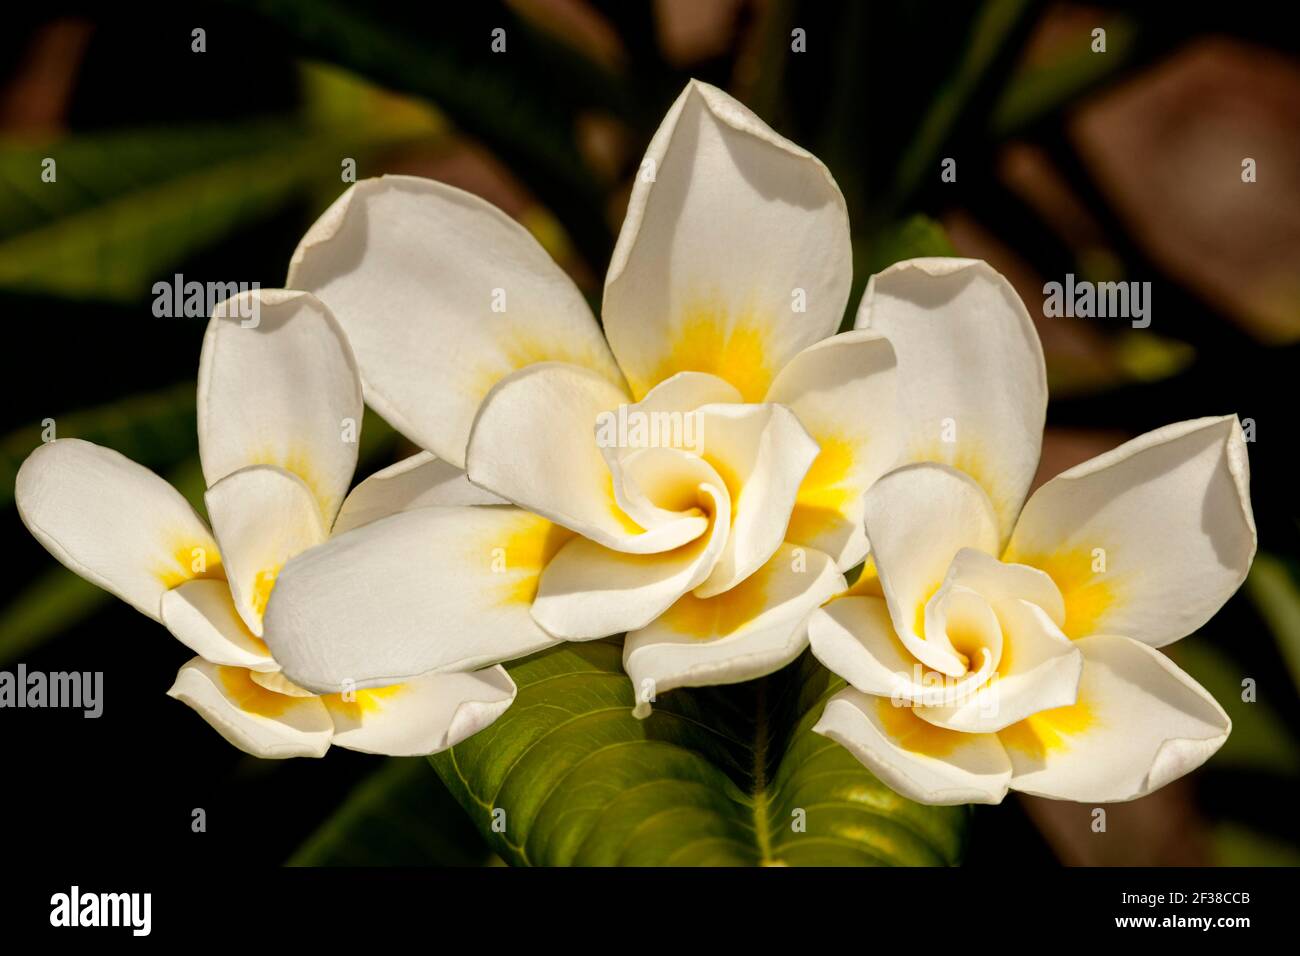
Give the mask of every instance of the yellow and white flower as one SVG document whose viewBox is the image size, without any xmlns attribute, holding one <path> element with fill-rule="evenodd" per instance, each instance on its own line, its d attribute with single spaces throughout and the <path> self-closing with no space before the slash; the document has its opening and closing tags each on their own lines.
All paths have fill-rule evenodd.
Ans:
<svg viewBox="0 0 1300 956">
<path fill-rule="evenodd" d="M 35 451 L 19 474 L 17 498 L 26 525 L 65 564 L 164 624 L 197 653 L 171 689 L 240 747 L 262 755 L 322 754 L 330 743 L 395 754 L 445 749 L 494 720 L 513 700 L 514 684 L 497 664 L 558 643 L 625 633 L 624 660 L 644 716 L 654 695 L 677 687 L 743 681 L 776 671 L 807 647 L 851 686 L 831 699 L 818 725 L 902 794 L 927 803 L 998 802 L 1010 788 L 1066 799 L 1116 801 L 1140 796 L 1202 763 L 1228 736 L 1227 715 L 1156 649 L 1201 626 L 1244 579 L 1255 549 L 1244 442 L 1235 418 L 1204 419 L 1163 428 L 1063 474 L 1025 501 L 1039 458 L 1047 398 L 1043 351 L 1026 310 L 1006 280 L 983 262 L 952 258 L 903 261 L 870 279 L 853 332 L 835 334 L 849 294 L 852 260 L 844 200 L 826 168 L 719 90 L 693 81 L 673 105 L 645 155 L 605 282 L 602 331 L 576 287 L 523 228 L 483 200 L 440 183 L 403 176 L 363 181 L 347 191 L 308 232 L 292 258 L 287 291 L 260 292 L 261 324 L 213 319 L 199 372 L 199 435 L 213 535 L 166 483 L 111 451 L 63 440 Z M 339 431 L 359 422 L 365 400 L 425 451 L 368 479 L 345 498 L 357 450 Z M 866 573 L 846 592 L 844 573 L 871 554 Z"/>
<path fill-rule="evenodd" d="M 876 277 L 862 302 L 858 325 L 886 329 L 896 350 L 910 457 L 929 460 L 896 469 L 875 483 L 865 496 L 865 528 L 872 545 L 872 565 L 852 590 L 813 613 L 809 625 L 812 652 L 851 686 L 831 698 L 815 730 L 841 743 L 899 793 L 928 804 L 998 803 L 1010 789 L 1061 799 L 1104 803 L 1138 798 L 1199 766 L 1227 739 L 1231 721 L 1210 695 L 1157 650 L 1202 626 L 1246 578 L 1256 547 L 1245 443 L 1236 417 L 1206 418 L 1166 426 L 1061 474 L 1040 488 L 1020 509 L 1038 457 L 1041 404 L 1034 382 L 1042 359 L 1037 339 L 1021 320 L 1019 303 L 972 300 L 961 268 L 945 260 L 902 264 Z M 987 370 L 1011 374 L 1019 364 L 1021 388 L 997 388 Z M 970 360 L 961 380 L 944 365 Z M 987 349 L 1018 358 L 998 364 Z"/>
<path fill-rule="evenodd" d="M 312 227 L 294 255 L 287 285 L 317 294 L 339 319 L 356 351 L 369 403 L 407 436 L 509 506 L 485 509 L 444 507 L 407 512 L 333 540 L 287 564 L 267 613 L 267 640 L 288 674 L 304 687 L 331 693 L 347 678 L 362 687 L 509 659 L 553 643 L 626 633 L 625 662 L 647 712 L 648 696 L 681 686 L 741 681 L 777 670 L 807 647 L 806 616 L 845 585 L 842 572 L 864 560 L 861 494 L 897 460 L 901 440 L 892 348 L 876 330 L 836 334 L 850 290 L 852 262 L 845 202 L 826 168 L 718 89 L 693 81 L 676 101 L 648 148 L 606 278 L 602 330 L 574 285 L 528 233 L 492 205 L 440 183 L 396 176 L 357 183 Z M 658 441 L 608 440 L 603 425 L 656 418 L 689 425 Z"/>
<path fill-rule="evenodd" d="M 425 676 L 372 690 L 317 696 L 286 679 L 262 638 L 264 611 L 279 569 L 290 557 L 343 531 L 423 503 L 488 501 L 454 472 L 422 455 L 377 474 L 345 497 L 354 471 L 362 409 L 361 386 L 351 349 L 327 308 L 307 293 L 270 290 L 250 293 L 258 308 L 232 300 L 217 309 L 205 335 L 198 382 L 199 445 L 212 533 L 179 493 L 156 474 L 109 449 L 76 439 L 56 440 L 38 448 L 23 464 L 16 481 L 16 504 L 27 529 L 63 564 L 165 626 L 197 656 L 182 667 L 169 694 L 189 704 L 235 746 L 262 757 L 321 756 L 332 743 L 356 750 L 403 755 L 439 752 L 487 725 L 510 706 L 516 687 L 501 667 L 472 673 Z M 247 328 L 247 315 L 258 315 L 258 324 Z"/>
</svg>

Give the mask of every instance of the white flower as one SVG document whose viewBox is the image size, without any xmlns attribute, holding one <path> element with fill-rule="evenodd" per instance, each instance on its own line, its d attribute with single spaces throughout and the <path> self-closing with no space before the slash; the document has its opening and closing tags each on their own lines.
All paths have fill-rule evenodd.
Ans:
<svg viewBox="0 0 1300 956">
<path fill-rule="evenodd" d="M 1256 551 L 1245 444 L 1236 417 L 1207 418 L 1166 426 L 1067 471 L 1041 487 L 1019 511 L 1038 457 L 1041 404 L 1029 370 L 1042 367 L 1036 336 L 1016 318 L 1017 310 L 969 299 L 970 285 L 954 265 L 929 261 L 903 264 L 876 277 L 864 298 L 857 324 L 886 329 L 897 352 L 902 405 L 908 410 L 909 455 L 945 462 L 912 464 L 882 477 L 865 495 L 865 524 L 874 563 L 849 593 L 814 613 L 809 625 L 813 653 L 851 685 L 830 700 L 815 730 L 843 744 L 893 789 L 924 804 L 999 803 L 1009 788 L 1053 798 L 1092 802 L 1121 801 L 1142 796 L 1199 766 L 1226 741 L 1231 721 L 1209 694 L 1157 650 L 1202 626 L 1243 581 Z M 955 442 L 928 447 L 943 418 L 956 423 Z M 992 348 L 1022 357 L 1010 362 L 986 361 Z M 943 365 L 968 360 L 964 379 Z M 957 349 L 938 347 L 939 335 L 956 343 Z"/>
<path fill-rule="evenodd" d="M 442 507 L 408 512 L 340 537 L 287 564 L 267 613 L 267 639 L 288 674 L 301 685 L 329 693 L 348 677 L 361 686 L 507 660 L 564 640 L 585 640 L 626 632 L 625 663 L 646 712 L 648 696 L 680 686 L 743 681 L 778 669 L 805 649 L 807 614 L 845 586 L 842 572 L 865 558 L 861 494 L 896 461 L 901 439 L 892 349 L 875 330 L 835 335 L 850 291 L 852 261 L 845 204 L 827 169 L 720 90 L 692 81 L 676 102 L 649 146 L 607 274 L 603 306 L 604 336 L 579 292 L 528 233 L 494 207 L 458 190 L 419 178 L 391 177 L 358 183 L 321 217 L 296 251 L 287 284 L 314 292 L 338 316 L 358 356 L 369 403 L 405 434 L 510 507 Z M 691 424 L 691 439 L 638 443 L 601 440 L 602 423 L 654 415 Z"/>
<path fill-rule="evenodd" d="M 236 747 L 263 757 L 321 756 L 332 743 L 352 749 L 393 754 L 423 754 L 448 748 L 488 724 L 508 708 L 516 689 L 503 669 L 433 676 L 353 694 L 318 697 L 287 680 L 261 638 L 263 611 L 284 561 L 344 530 L 426 502 L 486 500 L 451 470 L 422 455 L 373 476 L 344 499 L 355 467 L 362 406 L 360 382 L 351 350 L 328 310 L 308 293 L 270 290 L 251 293 L 260 309 L 238 302 L 217 309 L 205 335 L 198 381 L 199 445 L 213 534 L 178 492 L 151 471 L 110 450 L 76 439 L 59 439 L 36 449 L 19 470 L 15 492 L 18 511 L 31 533 L 64 565 L 163 624 L 198 656 L 182 667 L 169 694 L 188 703 Z M 256 327 L 242 327 L 250 313 L 261 318 Z"/>
</svg>

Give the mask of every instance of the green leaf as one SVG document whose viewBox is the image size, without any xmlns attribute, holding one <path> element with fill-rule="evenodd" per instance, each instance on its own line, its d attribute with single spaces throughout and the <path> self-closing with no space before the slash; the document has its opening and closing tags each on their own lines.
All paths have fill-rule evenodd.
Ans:
<svg viewBox="0 0 1300 956">
<path fill-rule="evenodd" d="M 340 89 L 357 83 L 334 73 L 329 79 L 319 68 L 307 71 L 304 84 L 309 94 L 303 117 L 200 126 L 85 134 L 38 145 L 0 141 L 0 290 L 127 303 L 149 296 L 154 282 L 164 279 L 169 268 L 235 229 L 270 215 L 315 185 L 330 181 L 341 192 L 341 157 L 361 157 L 373 150 L 432 136 L 441 128 L 432 113 L 361 86 L 368 109 L 350 108 Z M 57 177 L 52 183 L 41 179 L 43 158 L 55 159 Z M 314 93 L 332 98 L 324 103 L 311 99 Z"/>
<path fill-rule="evenodd" d="M 941 224 L 919 213 L 878 232 L 859 264 L 868 276 L 900 261 L 913 258 L 957 255 Z"/>
<path fill-rule="evenodd" d="M 808 655 L 771 677 L 737 686 L 676 690 L 660 699 L 647 720 L 633 718 L 634 690 L 622 667 L 619 641 L 567 644 L 506 666 L 518 686 L 518 698 L 502 718 L 464 743 L 429 760 L 498 854 L 513 865 L 806 865 L 955 864 L 961 859 L 969 811 L 964 807 L 924 807 L 900 797 L 875 778 L 838 744 L 811 732 L 826 699 L 844 685 Z"/>
<path fill-rule="evenodd" d="M 956 255 L 955 251 L 942 226 L 926 216 L 918 214 L 879 229 L 867 240 L 855 241 L 853 245 L 854 273 L 852 288 L 839 331 L 844 332 L 853 328 L 859 302 L 870 276 L 897 262 L 913 258 Z"/>
<path fill-rule="evenodd" d="M 1292 571 L 1283 559 L 1266 552 L 1259 552 L 1256 557 L 1245 585 L 1246 591 L 1265 619 L 1278 644 L 1279 650 L 1288 667 L 1295 686 L 1300 689 L 1300 588 Z"/>
<path fill-rule="evenodd" d="M 353 790 L 333 814 L 303 844 L 287 862 L 291 866 L 481 866 L 489 863 L 492 856 L 469 820 L 422 758 L 391 758 Z"/>
</svg>

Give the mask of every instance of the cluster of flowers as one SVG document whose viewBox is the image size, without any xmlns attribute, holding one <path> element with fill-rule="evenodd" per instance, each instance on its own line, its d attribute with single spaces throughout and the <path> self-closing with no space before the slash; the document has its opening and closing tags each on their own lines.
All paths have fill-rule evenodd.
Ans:
<svg viewBox="0 0 1300 956">
<path fill-rule="evenodd" d="M 826 168 L 715 87 L 690 83 L 650 143 L 605 280 L 602 330 L 575 286 L 525 230 L 488 203 L 437 182 L 394 176 L 356 183 L 312 227 L 293 256 L 285 290 L 254 290 L 261 321 L 248 328 L 244 308 L 219 308 L 205 335 L 198 378 L 198 432 L 211 530 L 166 482 L 112 451 L 72 439 L 38 447 L 18 474 L 17 501 L 27 528 L 64 564 L 163 624 L 195 653 L 171 689 L 235 745 L 260 756 L 320 756 L 331 744 L 394 755 L 438 752 L 483 728 L 509 707 L 516 689 L 500 664 L 558 643 L 624 634 L 624 666 L 639 692 L 638 716 L 674 687 L 741 682 L 774 672 L 807 649 L 849 685 L 829 701 L 817 726 L 898 791 L 924 803 L 999 802 L 1009 789 L 1089 802 L 1135 798 L 1198 766 L 1227 739 L 1229 718 L 1208 694 L 1156 649 L 1201 627 L 1242 582 L 1255 551 L 1246 448 L 1235 416 L 1173 423 L 1061 474 L 1025 500 L 1039 459 L 1047 395 L 1042 349 L 1027 311 L 1004 278 L 979 260 L 933 258 L 904 261 L 870 278 L 852 331 L 836 334 L 851 289 L 852 255 L 845 202 Z M 364 394 L 369 405 L 424 451 L 370 477 L 350 492 Z M 612 415 L 691 419 L 690 441 L 601 442 L 596 429 Z M 852 588 L 844 574 L 866 562 Z"/>
</svg>

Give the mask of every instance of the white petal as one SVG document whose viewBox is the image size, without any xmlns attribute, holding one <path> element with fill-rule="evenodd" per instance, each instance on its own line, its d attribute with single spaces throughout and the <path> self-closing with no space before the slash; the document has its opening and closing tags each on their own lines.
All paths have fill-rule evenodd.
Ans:
<svg viewBox="0 0 1300 956">
<path fill-rule="evenodd" d="M 711 534 L 721 525 L 724 544 L 731 521 L 731 497 L 727 485 L 712 465 L 697 455 L 672 447 L 649 447 L 609 456 L 608 462 L 612 478 L 615 500 L 628 516 L 645 528 L 656 528 L 686 517 L 701 517 L 712 524 Z"/>
<path fill-rule="evenodd" d="M 1182 422 L 1153 431 L 1065 472 L 1038 489 L 1027 504 L 1006 552 L 1006 559 L 1047 570 L 1065 596 L 1065 633 L 1074 639 L 1096 633 L 1122 633 L 1159 648 L 1201 627 L 1243 582 L 1255 553 L 1256 535 L 1250 503 L 1246 450 L 1238 420 L 1231 416 Z"/>
<path fill-rule="evenodd" d="M 688 593 L 648 627 L 627 633 L 624 646 L 624 667 L 638 692 L 638 716 L 648 716 L 650 698 L 678 687 L 736 683 L 769 674 L 795 659 L 807 645 L 806 619 L 813 610 L 845 587 L 845 581 L 827 554 L 786 544 L 781 546 L 768 562 L 734 588 L 707 600 Z"/>
<path fill-rule="evenodd" d="M 800 487 L 785 539 L 831 553 L 841 571 L 860 563 L 868 552 L 867 540 L 862 527 L 862 495 L 874 481 L 895 464 L 901 448 L 902 424 L 897 408 L 894 353 L 888 342 L 873 331 L 854 331 L 828 338 L 799 353 L 780 371 L 765 400 L 789 406 L 821 449 Z"/>
<path fill-rule="evenodd" d="M 275 671 L 279 669 L 264 642 L 247 628 L 235 607 L 229 586 L 224 580 L 206 580 L 200 579 L 187 582 L 165 593 L 161 602 L 162 621 L 169 631 L 188 647 L 208 662 L 266 672 Z"/>
<path fill-rule="evenodd" d="M 942 639 L 926 640 L 924 610 L 928 600 L 938 592 L 957 553 L 966 547 L 988 552 L 996 550 L 998 538 L 995 517 L 986 495 L 973 479 L 948 466 L 926 463 L 901 467 L 878 480 L 865 495 L 865 527 L 896 632 L 906 648 L 929 667 L 953 677 L 965 674 L 965 664 Z"/>
<path fill-rule="evenodd" d="M 1051 577 L 1041 570 L 1025 565 L 1000 561 L 989 554 L 967 547 L 957 553 L 949 569 L 947 581 L 977 591 L 988 600 L 996 613 L 1001 614 L 1003 608 L 1010 603 L 1027 601 L 1040 607 L 1059 628 L 1065 620 L 1065 607 L 1063 597 Z"/>
<path fill-rule="evenodd" d="M 789 408 L 775 404 L 737 404 L 729 402 L 695 406 L 705 396 L 724 397 L 732 389 L 713 376 L 696 373 L 679 373 L 657 387 L 640 403 L 619 406 L 616 411 L 598 412 L 597 443 L 612 476 L 614 498 L 621 515 L 631 518 L 647 530 L 642 537 L 661 543 L 670 531 L 688 530 L 697 536 L 685 506 L 696 504 L 699 477 L 690 469 L 667 467 L 677 460 L 666 453 L 672 449 L 701 459 L 716 478 L 725 482 L 732 505 L 730 533 L 712 574 L 700 587 L 699 596 L 711 596 L 737 584 L 765 562 L 784 539 L 787 521 L 802 478 L 818 449 Z M 633 551 L 632 544 L 595 533 L 592 525 L 565 524 L 617 550 Z M 632 475 L 628 468 L 632 458 L 661 467 L 659 476 Z M 647 497 L 677 502 L 669 507 L 650 507 Z M 584 422 L 597 406 L 593 403 L 573 417 Z M 589 497 L 600 500 L 594 481 L 587 481 Z M 546 509 L 521 499 L 520 503 L 546 514 Z M 496 393 L 484 408 L 496 406 Z M 524 392 L 514 402 L 523 407 Z M 546 446 L 552 449 L 559 443 L 551 439 Z M 580 438 L 573 454 L 581 454 Z M 471 463 L 471 475 L 479 475 Z"/>
<path fill-rule="evenodd" d="M 644 527 L 652 527 L 679 516 L 689 506 L 697 505 L 696 487 L 704 481 L 731 497 L 715 468 L 703 460 L 705 427 L 703 408 L 708 405 L 740 403 L 739 391 L 722 379 L 702 372 L 680 372 L 658 384 L 640 402 L 624 404 L 600 417 L 596 430 L 597 444 L 613 477 L 615 498 L 629 515 Z"/>
<path fill-rule="evenodd" d="M 683 371 L 661 381 L 630 409 L 647 413 L 662 412 L 684 412 L 694 410 L 708 404 L 742 403 L 744 399 L 739 390 L 728 381 L 712 374 L 695 371 Z"/>
<path fill-rule="evenodd" d="M 182 666 L 168 695 L 189 705 L 234 746 L 252 755 L 265 758 L 320 757 L 328 750 L 334 731 L 328 712 L 319 698 L 285 696 L 263 688 L 251 679 L 250 672 L 241 668 L 221 666 L 196 658 Z"/>
<path fill-rule="evenodd" d="M 528 654 L 555 643 L 529 615 L 541 571 L 571 534 L 543 519 L 510 507 L 432 507 L 397 514 L 336 537 L 289 562 L 280 574 L 265 619 L 265 639 L 289 680 L 319 693 L 387 686 L 433 672 L 463 671 Z"/>
<path fill-rule="evenodd" d="M 319 696 L 289 681 L 278 669 L 273 671 L 261 671 L 249 670 L 249 677 L 256 684 L 275 693 L 292 697 L 315 697 Z"/>
<path fill-rule="evenodd" d="M 387 176 L 355 183 L 311 228 L 293 255 L 287 285 L 315 292 L 332 310 L 348 334 L 362 370 L 368 403 L 416 444 L 459 468 L 465 464 L 465 447 L 477 406 L 495 383 L 514 370 L 538 361 L 557 360 L 586 366 L 621 384 L 621 377 L 586 302 L 572 282 L 524 228 L 481 198 L 438 182 L 405 176 Z"/>
<path fill-rule="evenodd" d="M 711 405 L 699 410 L 703 437 L 704 459 L 718 471 L 730 489 L 733 519 L 727 542 L 711 575 L 695 592 L 701 598 L 712 597 L 738 584 L 764 564 L 782 543 L 790 514 L 801 483 L 819 449 L 791 411 L 777 404 L 753 405 Z"/>
<path fill-rule="evenodd" d="M 922 688 L 922 679 L 926 670 L 896 637 L 885 599 L 865 596 L 845 596 L 830 602 L 813 613 L 808 628 L 812 652 L 823 665 L 862 692 L 904 701 L 914 699 Z"/>
<path fill-rule="evenodd" d="M 340 534 L 395 513 L 436 505 L 485 505 L 506 504 L 505 500 L 471 484 L 464 471 L 425 452 L 420 452 L 369 476 L 348 494 L 334 524 L 332 534 Z"/>
<path fill-rule="evenodd" d="M 83 578 L 112 593 L 154 620 L 159 620 L 162 593 L 190 579 L 205 575 L 220 576 L 220 559 L 215 541 L 187 501 L 163 479 L 114 451 L 77 439 L 60 439 L 38 447 L 21 465 L 15 483 L 15 502 L 24 525 L 56 559 Z"/>
<path fill-rule="evenodd" d="M 886 784 L 905 797 L 928 805 L 950 805 L 966 803 L 997 804 L 1004 798 L 1012 767 L 995 734 L 965 734 L 936 727 L 914 715 L 909 707 L 895 705 L 889 698 L 870 696 L 848 687 L 831 698 L 814 731 L 840 743 Z"/>
<path fill-rule="evenodd" d="M 1011 788 L 1047 797 L 1093 803 L 1131 800 L 1145 795 L 1200 766 L 1226 741 L 1232 722 L 1208 693 L 1157 650 L 1127 637 L 1097 635 L 1074 641 L 1085 659 L 1077 704 L 1043 712 L 1005 729 L 999 735 L 1015 768 Z"/>
<path fill-rule="evenodd" d="M 357 691 L 347 699 L 338 694 L 321 697 L 333 720 L 335 745 L 355 750 L 397 756 L 413 756 L 443 752 L 491 724 L 508 709 L 515 696 L 516 686 L 504 669 L 499 666 L 469 673 L 432 674 L 399 685 Z"/>
<path fill-rule="evenodd" d="M 208 489 L 205 498 L 216 536 L 222 550 L 227 578 L 236 609 L 251 632 L 261 638 L 263 632 L 263 616 L 279 571 L 289 559 L 326 540 L 327 536 L 313 493 L 297 475 L 273 466 L 250 466 L 227 476 Z"/>
<path fill-rule="evenodd" d="M 669 550 L 701 536 L 708 524 L 701 516 L 686 516 L 650 529 L 642 528 L 627 515 L 616 499 L 613 476 L 597 442 L 597 422 L 601 415 L 627 401 L 624 393 L 590 370 L 559 363 L 542 363 L 522 370 L 501 381 L 484 402 L 474 425 L 467 454 L 469 478 L 474 483 L 605 546 L 630 553 L 649 553 Z"/>
<path fill-rule="evenodd" d="M 730 96 L 709 85 L 692 80 L 671 108 L 651 142 L 633 187 L 625 220 L 608 271 L 602 312 L 609 341 L 637 397 L 678 371 L 693 370 L 716 374 L 737 386 L 747 402 L 761 401 L 774 374 L 800 350 L 836 331 L 848 298 L 852 267 L 847 210 L 829 171 L 810 154 L 781 137 Z"/>
<path fill-rule="evenodd" d="M 627 459 L 634 471 L 637 461 L 682 456 L 681 467 L 696 471 L 692 491 L 709 516 L 709 533 L 685 545 L 664 553 L 641 555 L 614 551 L 579 536 L 565 544 L 543 571 L 532 610 L 533 617 L 549 634 L 566 639 L 586 640 L 620 633 L 647 625 L 708 577 L 726 545 L 730 526 L 730 496 L 709 465 L 672 449 L 648 449 Z"/>
<path fill-rule="evenodd" d="M 208 486 L 249 465 L 275 465 L 298 475 L 314 493 L 328 528 L 351 482 L 356 463 L 363 406 L 359 373 L 346 337 L 327 308 L 310 294 L 280 290 L 245 292 L 218 307 L 207 328 L 200 360 L 197 409 L 200 457 Z"/>
<path fill-rule="evenodd" d="M 833 672 L 864 693 L 890 698 L 895 703 L 926 704 L 936 706 L 965 701 L 977 693 L 993 668 L 991 662 L 979 662 L 979 668 L 956 678 L 947 677 L 926 667 L 896 637 L 884 598 L 871 596 L 853 595 L 839 598 L 814 612 L 809 624 L 809 636 L 814 655 Z"/>
<path fill-rule="evenodd" d="M 957 654 L 967 667 L 962 676 L 982 685 L 992 674 L 1002 652 L 1002 635 L 1000 622 L 987 600 L 976 591 L 946 581 L 924 608 L 924 637 L 927 644 L 940 643 Z"/>
<path fill-rule="evenodd" d="M 856 328 L 870 328 L 887 336 L 897 355 L 901 410 L 907 431 L 903 461 L 938 461 L 955 466 L 973 476 L 991 497 L 1003 542 L 1010 533 L 1038 465 L 1047 399 L 1045 367 L 1040 340 L 1023 303 L 1007 280 L 982 261 L 952 258 L 923 258 L 898 263 L 871 277 L 859 307 Z"/>
<path fill-rule="evenodd" d="M 1003 630 L 996 672 L 974 693 L 964 693 L 951 705 L 917 707 L 917 715 L 938 726 L 970 733 L 997 732 L 1035 713 L 1075 704 L 1083 661 L 1081 653 L 1041 608 L 1027 601 L 1016 600 L 1002 604 L 998 613 Z"/>
</svg>

